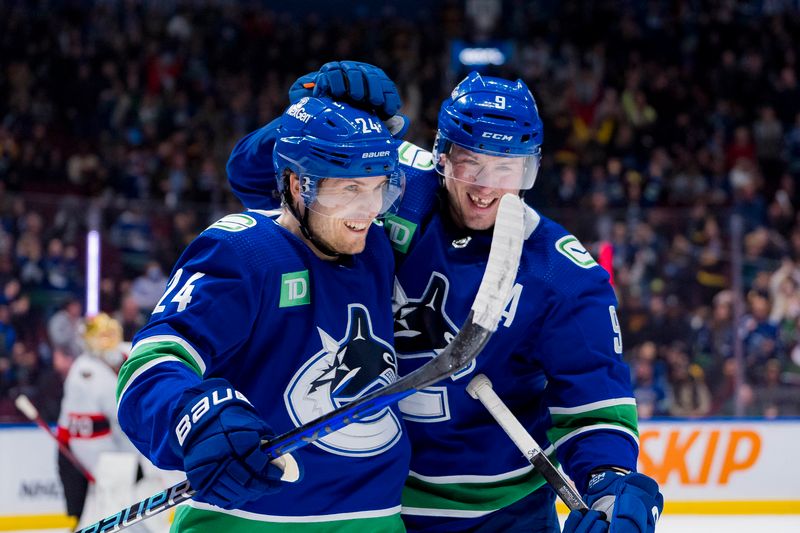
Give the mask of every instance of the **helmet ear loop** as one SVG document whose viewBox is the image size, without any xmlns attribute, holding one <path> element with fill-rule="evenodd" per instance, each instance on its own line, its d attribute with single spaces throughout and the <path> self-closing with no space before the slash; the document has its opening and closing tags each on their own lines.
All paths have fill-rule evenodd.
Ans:
<svg viewBox="0 0 800 533">
<path fill-rule="evenodd" d="M 291 191 L 291 177 L 293 173 L 289 168 L 285 168 L 282 177 L 283 183 L 282 202 L 298 222 L 302 233 L 306 238 L 311 239 L 308 227 L 308 214 L 309 210 L 307 209 L 301 214 L 298 206 Z"/>
</svg>

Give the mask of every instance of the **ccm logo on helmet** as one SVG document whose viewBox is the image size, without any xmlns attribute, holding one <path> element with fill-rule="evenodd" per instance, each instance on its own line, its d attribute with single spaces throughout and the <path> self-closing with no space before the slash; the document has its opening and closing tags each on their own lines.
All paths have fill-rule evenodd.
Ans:
<svg viewBox="0 0 800 533">
<path fill-rule="evenodd" d="M 390 151 L 381 151 L 377 152 L 369 152 L 363 153 L 362 158 L 363 159 L 367 158 L 371 158 L 386 157 L 390 155 Z"/>
<path fill-rule="evenodd" d="M 487 132 L 483 132 L 482 135 L 483 138 L 488 138 L 496 140 L 507 141 L 511 141 L 513 138 L 513 136 L 503 134 Z"/>
</svg>

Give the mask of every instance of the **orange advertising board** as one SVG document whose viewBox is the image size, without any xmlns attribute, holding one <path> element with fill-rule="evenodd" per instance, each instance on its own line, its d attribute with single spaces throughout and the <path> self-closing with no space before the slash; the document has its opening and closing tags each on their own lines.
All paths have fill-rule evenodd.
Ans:
<svg viewBox="0 0 800 533">
<path fill-rule="evenodd" d="M 751 421 L 707 420 L 697 421 L 643 422 L 640 426 L 640 447 L 639 470 L 657 480 L 667 503 L 667 510 L 672 512 L 711 513 L 800 513 L 800 421 Z"/>
</svg>

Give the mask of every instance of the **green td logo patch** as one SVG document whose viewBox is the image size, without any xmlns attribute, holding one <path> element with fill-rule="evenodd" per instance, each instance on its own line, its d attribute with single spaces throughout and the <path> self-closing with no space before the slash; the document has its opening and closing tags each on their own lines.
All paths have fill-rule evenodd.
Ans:
<svg viewBox="0 0 800 533">
<path fill-rule="evenodd" d="M 417 228 L 417 224 L 409 221 L 401 217 L 393 215 L 387 215 L 384 220 L 384 227 L 391 243 L 392 247 L 402 253 L 406 253 L 408 249 L 413 236 Z"/>
<path fill-rule="evenodd" d="M 219 229 L 228 232 L 238 232 L 247 229 L 256 225 L 256 220 L 252 217 L 248 215 L 239 213 L 241 214 L 229 214 L 212 224 L 208 229 Z"/>
<path fill-rule="evenodd" d="M 555 244 L 556 250 L 578 266 L 585 269 L 591 268 L 597 265 L 596 261 L 578 240 L 574 235 L 568 235 L 559 239 Z"/>
<path fill-rule="evenodd" d="M 290 307 L 309 304 L 311 302 L 309 286 L 309 279 L 308 270 L 282 274 L 280 299 L 279 308 Z"/>
</svg>

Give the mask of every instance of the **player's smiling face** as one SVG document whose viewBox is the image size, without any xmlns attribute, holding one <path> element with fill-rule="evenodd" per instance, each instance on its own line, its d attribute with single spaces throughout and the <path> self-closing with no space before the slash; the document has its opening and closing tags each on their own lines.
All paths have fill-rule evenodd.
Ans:
<svg viewBox="0 0 800 533">
<path fill-rule="evenodd" d="M 353 255 L 363 251 L 366 244 L 366 237 L 370 226 L 381 210 L 387 178 L 383 176 L 346 179 L 340 178 L 323 180 L 318 184 L 317 198 L 311 206 L 308 220 L 309 228 L 314 236 L 327 247 L 342 254 Z"/>
<path fill-rule="evenodd" d="M 450 202 L 450 211 L 456 224 L 474 230 L 484 230 L 492 227 L 496 217 L 500 198 L 507 193 L 518 194 L 524 170 L 524 158 L 516 157 L 503 157 L 473 152 L 454 144 L 449 154 L 444 155 L 445 183 Z"/>
</svg>

